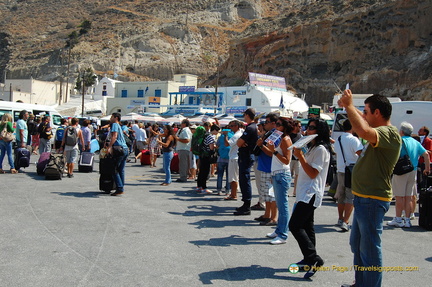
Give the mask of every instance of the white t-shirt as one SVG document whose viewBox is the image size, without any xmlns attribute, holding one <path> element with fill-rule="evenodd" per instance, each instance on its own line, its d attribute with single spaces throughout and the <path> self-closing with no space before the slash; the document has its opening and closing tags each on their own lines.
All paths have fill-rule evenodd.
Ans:
<svg viewBox="0 0 432 287">
<path fill-rule="evenodd" d="M 239 129 L 228 141 L 230 148 L 229 155 L 229 159 L 238 159 L 238 148 L 237 143 L 238 139 L 242 136 L 244 130 L 243 129 Z"/>
<path fill-rule="evenodd" d="M 308 176 L 300 164 L 299 173 L 296 190 L 297 190 L 296 197 L 296 202 L 302 202 L 309 203 L 313 196 L 316 195 L 314 203 L 314 207 L 318 207 L 321 206 L 322 200 L 324 194 L 324 190 L 326 182 L 327 173 L 329 168 L 330 158 L 330 152 L 322 145 L 320 145 L 311 149 L 305 154 L 305 158 L 308 164 L 312 166 L 314 169 L 318 170 L 319 174 L 313 179 Z"/>
<path fill-rule="evenodd" d="M 192 132 L 190 131 L 189 127 L 185 127 L 177 132 L 177 136 L 181 139 L 189 139 L 189 142 L 187 143 L 183 143 L 179 141 L 177 141 L 176 146 L 176 150 L 185 150 L 190 151 L 191 147 Z"/>
<path fill-rule="evenodd" d="M 138 124 L 133 124 L 132 126 L 132 130 L 135 132 L 135 136 L 137 139 L 137 133 L 138 135 L 139 129 L 140 129 Z"/>
<path fill-rule="evenodd" d="M 357 162 L 358 156 L 356 152 L 363 149 L 363 147 L 359 139 L 350 133 L 344 132 L 340 137 L 346 162 L 346 166 Z M 337 139 L 334 144 L 337 160 L 337 172 L 344 173 L 345 171 L 345 165 L 344 160 L 339 142 L 339 139 Z"/>
<path fill-rule="evenodd" d="M 138 129 L 135 133 L 136 140 L 137 142 L 141 142 L 145 141 L 147 137 L 145 129 L 141 128 L 141 130 L 139 127 Z"/>
</svg>

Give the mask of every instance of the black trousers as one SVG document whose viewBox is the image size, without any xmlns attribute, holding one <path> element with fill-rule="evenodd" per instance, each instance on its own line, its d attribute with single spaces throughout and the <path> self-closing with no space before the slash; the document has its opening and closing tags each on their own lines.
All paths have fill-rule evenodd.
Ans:
<svg viewBox="0 0 432 287">
<path fill-rule="evenodd" d="M 207 189 L 207 181 L 210 171 L 210 159 L 211 158 L 207 157 L 200 156 L 200 163 L 198 176 L 197 181 L 197 187 L 200 187 L 204 189 Z"/>
<path fill-rule="evenodd" d="M 315 194 L 309 203 L 299 202 L 296 205 L 291 216 L 289 224 L 289 229 L 297 241 L 303 255 L 303 260 L 308 264 L 312 264 L 316 261 L 323 261 L 317 254 L 316 249 L 316 243 L 314 225 L 314 212 L 316 208 L 313 206 L 315 199 Z"/>
</svg>

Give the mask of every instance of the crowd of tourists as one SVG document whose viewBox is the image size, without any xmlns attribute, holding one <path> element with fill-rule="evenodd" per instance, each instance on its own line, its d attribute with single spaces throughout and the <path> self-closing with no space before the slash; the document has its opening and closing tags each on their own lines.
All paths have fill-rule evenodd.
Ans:
<svg viewBox="0 0 432 287">
<path fill-rule="evenodd" d="M 349 118 L 343 122 L 343 134 L 335 140 L 331 140 L 329 127 L 326 121 L 319 119 L 310 119 L 303 130 L 300 121 L 270 113 L 263 120 L 258 118 L 254 109 L 250 108 L 245 111 L 243 121 L 233 119 L 227 126 L 220 126 L 217 120 L 213 123 L 206 122 L 199 126 L 191 124 L 188 119 L 182 120 L 180 126 L 122 122 L 120 113 L 113 113 L 109 124 L 103 127 L 97 127 L 87 120 L 78 128 L 78 119 L 64 120 L 53 136 L 49 117 L 36 119 L 25 111 L 21 112 L 14 131 L 11 114 L 4 114 L 0 123 L 1 139 L 0 173 L 5 173 L 2 167 L 3 159 L 7 155 L 11 173 L 18 173 L 12 154 L 12 142 L 7 140 L 6 134 L 15 132 L 17 147 L 33 147 L 33 153 L 51 151 L 50 138 L 55 136 L 55 149 L 66 154 L 68 177 L 73 177 L 74 164 L 80 151 L 89 151 L 91 139 L 98 139 L 108 154 L 117 156 L 114 195 L 124 194 L 125 167 L 127 162 L 149 156 L 149 167 L 154 168 L 158 159 L 162 154 L 164 179 L 160 184 L 165 187 L 172 183 L 172 160 L 178 156 L 178 177 L 175 182 L 185 183 L 189 182 L 196 185 L 196 192 L 205 195 L 215 194 L 224 196 L 224 200 L 236 201 L 241 198 L 242 204 L 232 211 L 234 216 L 250 215 L 252 210 L 262 210 L 263 214 L 254 219 L 261 225 L 276 228 L 267 234 L 270 245 L 286 244 L 290 231 L 304 256 L 296 265 L 305 271 L 305 279 L 313 276 L 325 262 L 316 251 L 316 238 L 314 226 L 315 209 L 321 206 L 325 188 L 334 172 L 334 180 L 337 184 L 336 195 L 338 216 L 336 225 L 343 231 L 351 230 L 350 243 L 354 256 L 354 266 L 382 266 L 381 238 L 384 215 L 388 210 L 392 199 L 396 197 L 396 218 L 386 223 L 390 226 L 409 228 L 412 224 L 416 203 L 417 187 L 430 172 L 432 141 L 427 127 L 422 127 L 414 137 L 412 125 L 404 121 L 398 129 L 390 124 L 391 106 L 386 97 L 374 95 L 366 99 L 364 110 L 360 111 L 353 106 L 351 90 L 346 90 L 339 101 L 339 105 L 345 108 Z M 378 271 L 356 271 L 354 286 L 381 286 L 382 273 Z M 66 145 L 65 135 L 71 128 L 75 129 L 77 141 L 74 146 Z M 414 168 L 407 171 L 396 172 L 400 161 L 408 159 Z M 252 205 L 252 170 L 258 192 L 258 203 Z M 289 188 L 294 187 L 295 204 L 292 211 L 289 207 Z M 215 190 L 208 188 L 208 182 L 210 177 L 217 177 Z M 121 147 L 121 153 L 116 155 L 116 147 Z"/>
</svg>

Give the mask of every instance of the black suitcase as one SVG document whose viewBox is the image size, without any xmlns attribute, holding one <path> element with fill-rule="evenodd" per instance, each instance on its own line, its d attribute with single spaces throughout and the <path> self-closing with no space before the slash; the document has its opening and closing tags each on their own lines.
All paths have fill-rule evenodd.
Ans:
<svg viewBox="0 0 432 287">
<path fill-rule="evenodd" d="M 114 175 L 116 171 L 115 166 L 116 166 L 115 159 L 110 156 L 108 156 L 104 158 L 100 158 L 99 167 L 100 178 L 99 179 L 99 190 L 109 193 L 111 190 L 115 190 L 116 188 L 115 182 L 114 179 Z"/>
<path fill-rule="evenodd" d="M 90 152 L 82 152 L 79 159 L 78 167 L 78 171 L 81 172 L 92 172 L 93 170 L 93 168 L 94 154 Z"/>
<path fill-rule="evenodd" d="M 47 180 L 61 180 L 63 176 L 63 171 L 65 167 L 65 159 L 63 154 L 51 154 L 49 160 L 47 164 L 44 172 L 46 181 Z"/>
<path fill-rule="evenodd" d="M 419 226 L 427 230 L 432 231 L 432 187 L 427 188 L 429 189 L 423 189 L 420 191 L 419 202 Z"/>
<path fill-rule="evenodd" d="M 30 151 L 25 148 L 18 148 L 16 149 L 15 150 L 15 159 L 14 163 L 15 165 L 15 169 L 18 170 L 21 168 L 25 168 L 29 166 L 30 164 Z"/>
</svg>

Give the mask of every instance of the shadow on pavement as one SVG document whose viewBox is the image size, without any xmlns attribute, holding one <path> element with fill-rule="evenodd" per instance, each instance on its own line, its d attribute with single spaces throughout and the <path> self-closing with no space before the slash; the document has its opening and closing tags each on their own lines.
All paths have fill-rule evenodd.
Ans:
<svg viewBox="0 0 432 287">
<path fill-rule="evenodd" d="M 297 281 L 306 281 L 300 277 L 282 276 L 275 273 L 288 272 L 288 268 L 276 269 L 268 267 L 264 267 L 257 265 L 252 265 L 249 267 L 242 267 L 228 268 L 223 270 L 217 271 L 212 271 L 206 272 L 199 274 L 200 281 L 204 284 L 213 284 L 215 280 L 234 281 L 258 280 L 261 279 L 275 279 Z"/>
<path fill-rule="evenodd" d="M 239 245 L 239 246 L 250 245 L 254 244 L 255 245 L 269 245 L 269 238 L 262 237 L 252 238 L 248 238 L 237 235 L 232 235 L 228 237 L 216 238 L 212 238 L 208 240 L 200 240 L 190 241 L 188 242 L 197 246 L 210 246 L 227 247 Z"/>
<path fill-rule="evenodd" d="M 198 229 L 205 228 L 223 228 L 229 226 L 241 226 L 239 227 L 249 226 L 253 227 L 255 226 L 263 228 L 256 221 L 252 221 L 230 220 L 222 220 L 220 221 L 207 219 L 205 220 L 201 220 L 194 223 L 188 223 L 191 225 L 196 225 Z"/>
<path fill-rule="evenodd" d="M 72 196 L 80 198 L 90 198 L 92 197 L 97 198 L 101 196 L 102 195 L 106 195 L 105 193 L 98 191 L 90 191 L 86 192 L 63 192 L 65 193 L 59 192 L 52 192 L 53 194 L 57 194 L 63 196 Z"/>
</svg>

